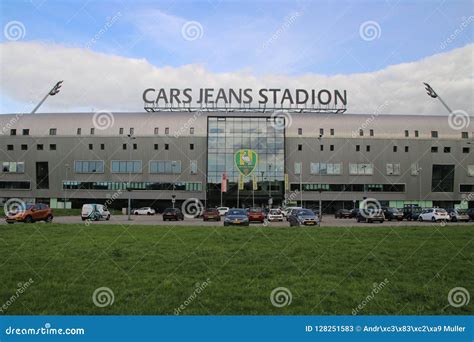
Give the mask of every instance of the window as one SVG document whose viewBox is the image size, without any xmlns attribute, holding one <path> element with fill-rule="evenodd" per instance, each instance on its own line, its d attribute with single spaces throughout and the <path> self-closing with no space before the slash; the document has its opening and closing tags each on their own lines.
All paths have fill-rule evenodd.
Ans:
<svg viewBox="0 0 474 342">
<path fill-rule="evenodd" d="M 419 137 L 419 131 L 417 130 L 414 131 L 415 137 Z"/>
<path fill-rule="evenodd" d="M 129 134 L 132 135 L 134 135 L 134 128 L 130 128 L 129 130 Z"/>
<path fill-rule="evenodd" d="M 23 190 L 27 190 L 31 189 L 31 186 L 30 181 L 0 181 L 0 189 L 12 189 Z"/>
<path fill-rule="evenodd" d="M 371 145 L 367 145 L 366 147 L 366 151 L 369 152 L 370 152 L 371 147 L 369 146 Z"/>
<path fill-rule="evenodd" d="M 202 182 L 131 182 L 130 184 L 127 182 L 91 182 L 65 181 L 63 184 L 63 189 L 82 190 L 110 190 L 114 191 L 121 190 L 126 190 L 130 188 L 135 191 L 160 190 L 168 191 L 173 189 L 183 191 L 199 192 L 202 191 Z M 0 181 L 0 189 L 4 186 Z M 27 187 L 24 188 L 29 190 L 29 181 Z"/>
<path fill-rule="evenodd" d="M 409 137 L 409 131 L 407 130 L 405 130 L 405 137 Z"/>
<path fill-rule="evenodd" d="M 360 151 L 360 145 L 356 145 L 356 151 Z"/>
<path fill-rule="evenodd" d="M 298 144 L 298 151 L 302 151 L 302 144 Z"/>
<path fill-rule="evenodd" d="M 320 135 L 323 136 L 324 134 L 324 129 L 322 128 L 320 128 Z"/>
<path fill-rule="evenodd" d="M 397 146 L 393 146 L 393 152 L 397 152 L 398 147 Z"/>
<path fill-rule="evenodd" d="M 190 174 L 197 174 L 198 171 L 197 160 L 191 160 L 190 163 Z"/>
<path fill-rule="evenodd" d="M 159 148 L 158 144 L 154 144 L 154 150 L 158 150 L 158 146 Z"/>
<path fill-rule="evenodd" d="M 2 165 L 2 172 L 5 173 L 24 173 L 24 162 L 3 162 Z"/>
<path fill-rule="evenodd" d="M 473 177 L 474 177 L 474 165 L 468 165 L 467 170 L 468 176 Z"/>
<path fill-rule="evenodd" d="M 10 135 L 12 136 L 16 136 L 17 134 L 17 130 L 15 129 L 10 129 Z"/>
<path fill-rule="evenodd" d="M 169 150 L 169 144 L 165 144 L 165 150 Z"/>
<path fill-rule="evenodd" d="M 437 153 L 438 151 L 438 147 L 436 146 L 432 146 L 431 149 L 432 154 L 433 153 Z"/>
<path fill-rule="evenodd" d="M 409 146 L 405 146 L 405 152 L 409 152 Z"/>
<path fill-rule="evenodd" d="M 94 135 L 95 133 L 95 128 L 91 128 L 90 131 L 90 135 Z"/>
<path fill-rule="evenodd" d="M 350 163 L 349 166 L 349 174 L 352 175 L 372 175 L 373 173 L 373 164 L 359 163 Z"/>
<path fill-rule="evenodd" d="M 454 188 L 454 165 L 432 165 L 432 192 L 453 192 Z"/>
<path fill-rule="evenodd" d="M 76 134 L 79 135 L 81 135 L 81 128 L 77 128 Z"/>
<path fill-rule="evenodd" d="M 50 143 L 49 148 L 51 151 L 55 151 L 56 149 L 56 144 L 51 144 Z"/>
<path fill-rule="evenodd" d="M 311 163 L 310 166 L 310 172 L 311 174 L 320 175 L 318 174 L 325 175 L 341 175 L 342 173 L 342 163 Z"/>
<path fill-rule="evenodd" d="M 449 147 L 444 147 L 443 151 L 445 152 L 443 153 L 450 153 L 451 152 L 451 148 Z"/>
<path fill-rule="evenodd" d="M 56 135 L 57 133 L 57 129 L 55 128 L 50 128 L 49 133 L 49 135 Z"/>
<path fill-rule="evenodd" d="M 189 146 L 190 150 L 194 150 L 194 145 L 192 142 Z"/>
<path fill-rule="evenodd" d="M 321 144 L 320 147 L 320 151 L 324 151 L 324 145 Z"/>
<path fill-rule="evenodd" d="M 9 144 L 8 146 L 7 144 L 7 150 L 9 151 L 13 151 L 14 149 L 14 145 Z"/>
<path fill-rule="evenodd" d="M 101 150 L 105 150 L 105 144 L 101 143 L 103 144 L 100 144 L 100 148 Z"/>
<path fill-rule="evenodd" d="M 152 174 L 180 174 L 181 172 L 181 161 L 161 160 L 151 160 L 149 164 L 149 173 Z"/>
<path fill-rule="evenodd" d="M 431 137 L 434 138 L 438 138 L 438 131 L 431 131 Z"/>
<path fill-rule="evenodd" d="M 142 161 L 140 160 L 136 160 L 134 161 L 112 161 L 111 164 L 111 172 L 114 173 L 141 173 L 142 167 Z"/>
<path fill-rule="evenodd" d="M 93 150 L 93 144 L 89 144 L 88 146 L 89 150 Z"/>
<path fill-rule="evenodd" d="M 37 144 L 37 150 L 43 150 L 44 148 L 43 149 L 43 144 Z"/>
<path fill-rule="evenodd" d="M 302 170 L 301 171 L 302 167 L 302 163 L 300 162 L 295 162 L 294 165 L 294 171 L 295 175 L 300 175 Z"/>
<path fill-rule="evenodd" d="M 298 135 L 302 135 L 302 128 L 298 128 Z"/>
<path fill-rule="evenodd" d="M 463 147 L 462 149 L 462 153 L 468 154 L 470 152 L 470 148 L 468 147 Z"/>
<path fill-rule="evenodd" d="M 74 161 L 74 172 L 77 173 L 103 173 L 104 171 L 104 162 L 102 161 L 95 161 L 91 160 L 89 161 Z"/>
<path fill-rule="evenodd" d="M 30 132 L 30 130 L 28 129 L 23 129 L 22 131 L 22 135 L 24 135 L 28 136 Z"/>
<path fill-rule="evenodd" d="M 25 150 L 24 151 L 28 150 L 28 145 L 24 144 L 21 145 L 21 150 Z"/>
<path fill-rule="evenodd" d="M 473 193 L 474 191 L 474 184 L 460 184 L 460 192 L 463 193 Z"/>
<path fill-rule="evenodd" d="M 123 135 L 124 133 L 124 128 L 120 127 L 122 128 L 119 128 L 119 135 Z"/>
<path fill-rule="evenodd" d="M 387 163 L 386 166 L 386 171 L 387 175 L 400 175 L 400 164 L 398 163 Z"/>
<path fill-rule="evenodd" d="M 159 129 L 160 128 L 156 127 L 154 129 L 154 134 L 157 135 L 159 134 Z"/>
<path fill-rule="evenodd" d="M 361 128 L 359 131 L 359 136 L 364 136 L 364 132 Z"/>
<path fill-rule="evenodd" d="M 167 126 L 165 129 L 165 135 L 169 135 L 169 129 Z"/>
<path fill-rule="evenodd" d="M 137 145 L 135 142 L 133 145 L 133 150 L 137 150 Z"/>
<path fill-rule="evenodd" d="M 334 151 L 334 145 L 330 145 L 330 151 Z"/>
<path fill-rule="evenodd" d="M 421 170 L 421 168 L 420 168 L 418 163 L 412 163 L 411 166 L 411 175 L 414 176 L 418 176 L 420 174 Z"/>
<path fill-rule="evenodd" d="M 370 136 L 374 136 L 374 130 L 372 129 L 371 128 L 369 132 Z"/>
<path fill-rule="evenodd" d="M 461 135 L 462 139 L 468 139 L 469 137 L 469 136 L 468 132 L 461 132 Z"/>
<path fill-rule="evenodd" d="M 330 130 L 330 135 L 333 136 L 334 136 L 335 131 L 334 130 L 332 127 Z"/>
<path fill-rule="evenodd" d="M 190 135 L 194 135 L 194 127 L 190 127 L 190 133 L 189 131 Z"/>
</svg>

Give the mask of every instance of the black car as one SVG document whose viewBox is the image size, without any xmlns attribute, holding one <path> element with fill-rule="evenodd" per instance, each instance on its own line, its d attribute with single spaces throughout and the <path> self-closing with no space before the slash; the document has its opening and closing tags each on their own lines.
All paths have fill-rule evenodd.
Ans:
<svg viewBox="0 0 474 342">
<path fill-rule="evenodd" d="M 166 208 L 163 213 L 163 221 L 172 220 L 176 220 L 176 221 L 180 220 L 184 220 L 184 215 L 180 209 L 178 208 Z"/>
<path fill-rule="evenodd" d="M 386 219 L 389 221 L 394 220 L 402 221 L 404 217 L 403 212 L 402 213 L 399 209 L 390 207 L 383 207 L 382 209 Z"/>
<path fill-rule="evenodd" d="M 468 209 L 467 213 L 472 221 L 473 219 L 474 221 L 474 208 L 469 208 L 471 209 Z"/>
<path fill-rule="evenodd" d="M 357 218 L 357 222 L 363 222 L 372 223 L 375 221 L 382 223 L 384 222 L 385 218 L 383 211 L 384 210 L 378 209 L 360 209 L 358 213 Z"/>
<path fill-rule="evenodd" d="M 357 218 L 358 215 L 360 210 L 359 208 L 353 208 L 351 211 L 350 218 Z"/>
<path fill-rule="evenodd" d="M 351 216 L 351 211 L 347 209 L 340 209 L 335 212 L 335 218 L 350 218 Z"/>
<path fill-rule="evenodd" d="M 234 225 L 238 225 L 249 226 L 249 220 L 248 216 L 247 211 L 246 209 L 232 208 L 226 213 L 224 220 L 224 226 Z"/>
<path fill-rule="evenodd" d="M 422 208 L 418 207 L 405 207 L 403 210 L 403 218 L 409 221 L 417 221 L 419 216 L 422 211 Z"/>
<path fill-rule="evenodd" d="M 318 217 L 312 210 L 308 209 L 293 209 L 288 219 L 290 226 L 300 226 L 304 225 L 309 226 L 314 226 L 319 224 L 319 219 Z"/>
</svg>

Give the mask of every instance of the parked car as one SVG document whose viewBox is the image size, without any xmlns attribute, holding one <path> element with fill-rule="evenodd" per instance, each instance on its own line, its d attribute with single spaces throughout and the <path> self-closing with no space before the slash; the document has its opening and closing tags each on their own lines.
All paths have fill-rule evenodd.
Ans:
<svg viewBox="0 0 474 342">
<path fill-rule="evenodd" d="M 404 216 L 403 213 L 403 212 L 396 208 L 390 207 L 383 207 L 382 209 L 385 216 L 385 219 L 389 221 L 394 220 L 402 221 Z"/>
<path fill-rule="evenodd" d="M 111 215 L 108 209 L 104 205 L 100 204 L 85 204 L 82 206 L 81 213 L 81 217 L 83 221 L 88 220 L 96 221 L 101 220 L 103 219 L 108 220 L 110 219 Z"/>
<path fill-rule="evenodd" d="M 270 209 L 267 217 L 268 221 L 283 221 L 283 215 L 280 209 Z"/>
<path fill-rule="evenodd" d="M 209 208 L 205 210 L 204 210 L 202 215 L 203 219 L 203 221 L 207 221 L 211 220 L 220 221 L 221 219 L 218 209 L 214 208 Z"/>
<path fill-rule="evenodd" d="M 403 218 L 407 220 L 408 221 L 414 221 L 418 220 L 419 215 L 422 211 L 422 208 L 418 207 L 405 207 L 403 210 Z"/>
<path fill-rule="evenodd" d="M 143 208 L 134 209 L 133 212 L 134 215 L 155 215 L 156 213 L 155 209 L 154 209 L 150 207 L 141 207 Z"/>
<path fill-rule="evenodd" d="M 260 208 L 251 208 L 248 210 L 248 214 L 249 222 L 259 222 L 263 223 L 265 219 L 265 215 L 262 209 Z"/>
<path fill-rule="evenodd" d="M 5 213 L 6 215 L 6 222 L 10 224 L 17 222 L 33 223 L 33 222 L 42 220 L 49 223 L 53 221 L 53 211 L 48 205 L 40 203 L 35 204 L 28 204 L 22 208 L 17 208 L 16 210 Z"/>
<path fill-rule="evenodd" d="M 304 209 L 301 207 L 286 207 L 282 212 L 282 213 L 288 222 L 288 217 L 289 217 L 293 209 Z"/>
<path fill-rule="evenodd" d="M 467 214 L 468 214 L 471 220 L 474 220 L 474 208 L 471 208 L 467 210 Z"/>
<path fill-rule="evenodd" d="M 172 220 L 177 220 L 175 221 L 184 220 L 184 215 L 180 209 L 178 208 L 166 208 L 163 212 L 162 217 L 163 215 L 163 221 Z"/>
<path fill-rule="evenodd" d="M 434 222 L 441 221 L 447 221 L 451 220 L 449 215 L 445 209 L 435 208 L 427 208 L 429 209 L 424 209 L 420 214 L 418 218 L 419 221 L 430 221 Z"/>
<path fill-rule="evenodd" d="M 300 226 L 304 225 L 311 226 L 318 225 L 319 223 L 319 219 L 318 217 L 312 210 L 308 209 L 293 209 L 288 217 L 288 219 L 290 226 Z"/>
<path fill-rule="evenodd" d="M 351 211 L 347 209 L 340 209 L 335 212 L 335 218 L 350 218 L 351 216 Z"/>
<path fill-rule="evenodd" d="M 247 215 L 247 213 L 245 209 L 234 208 L 230 209 L 229 209 L 224 219 L 224 226 L 234 225 L 238 225 L 249 226 L 249 219 Z"/>
<path fill-rule="evenodd" d="M 350 218 L 357 218 L 358 215 L 360 210 L 359 208 L 353 208 L 351 211 Z"/>
<path fill-rule="evenodd" d="M 229 211 L 229 207 L 218 207 L 217 209 L 219 213 L 220 216 L 225 216 L 228 211 Z"/>
<path fill-rule="evenodd" d="M 375 221 L 379 221 L 377 222 L 383 223 L 385 219 L 384 213 L 382 209 L 368 208 L 370 209 L 360 209 L 357 215 L 357 222 L 363 222 L 372 223 Z"/>
<path fill-rule="evenodd" d="M 470 218 L 468 214 L 468 211 L 464 209 L 452 209 L 449 211 L 450 221 L 455 222 L 467 222 L 471 219 Z"/>
</svg>

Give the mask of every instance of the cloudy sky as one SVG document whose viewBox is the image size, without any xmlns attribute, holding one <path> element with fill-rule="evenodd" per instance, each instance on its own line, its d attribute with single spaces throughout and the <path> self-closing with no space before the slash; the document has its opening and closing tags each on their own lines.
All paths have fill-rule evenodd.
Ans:
<svg viewBox="0 0 474 342">
<path fill-rule="evenodd" d="M 275 1 L 73 1 L 32 0 L 28 1 L 1 0 L 0 5 L 0 22 L 2 29 L 0 40 L 0 113 L 30 112 L 57 80 L 65 80 L 59 95 L 49 98 L 40 111 L 45 112 L 74 111 L 143 111 L 142 92 L 147 87 L 199 88 L 203 87 L 347 89 L 349 113 L 446 114 L 445 110 L 438 101 L 426 95 L 422 82 L 429 82 L 453 109 L 473 113 L 474 13 L 472 1 Z"/>
</svg>

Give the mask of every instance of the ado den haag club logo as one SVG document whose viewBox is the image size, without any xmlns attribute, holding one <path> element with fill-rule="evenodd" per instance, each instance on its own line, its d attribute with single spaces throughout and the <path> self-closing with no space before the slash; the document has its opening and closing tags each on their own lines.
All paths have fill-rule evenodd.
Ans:
<svg viewBox="0 0 474 342">
<path fill-rule="evenodd" d="M 235 157 L 234 158 L 236 167 L 242 175 L 247 176 L 253 172 L 256 166 L 258 161 L 258 157 L 256 152 L 250 149 L 241 149 L 235 153 Z"/>
</svg>

